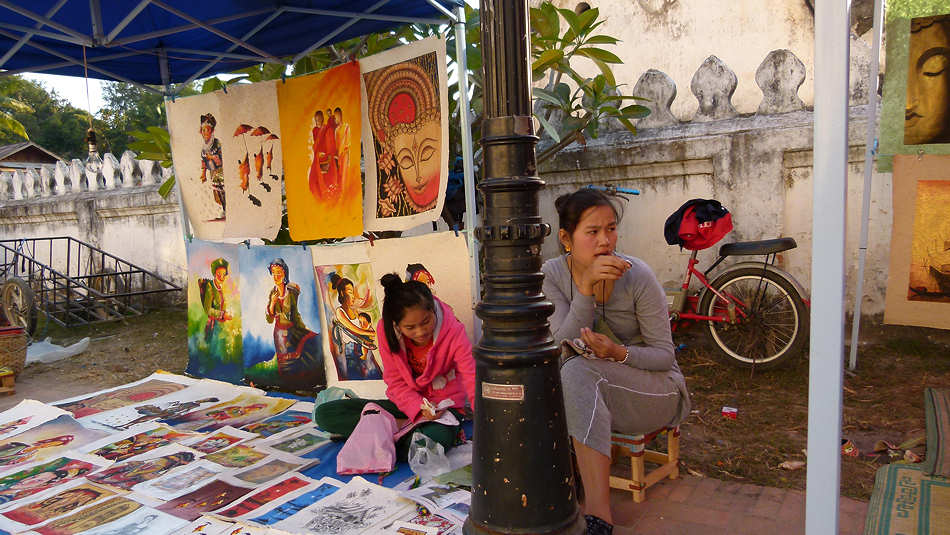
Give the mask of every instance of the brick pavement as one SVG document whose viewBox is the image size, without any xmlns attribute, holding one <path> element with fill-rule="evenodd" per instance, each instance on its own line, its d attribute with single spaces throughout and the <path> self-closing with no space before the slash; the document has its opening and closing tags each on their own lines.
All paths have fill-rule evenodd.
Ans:
<svg viewBox="0 0 950 535">
<path fill-rule="evenodd" d="M 639 504 L 633 502 L 631 494 L 618 490 L 611 490 L 611 501 L 616 525 L 614 535 L 648 534 L 653 535 L 704 535 L 711 534 L 760 535 L 799 534 L 804 533 L 805 494 L 801 491 L 729 482 L 686 475 L 676 480 L 666 480 L 647 489 L 647 500 Z M 840 498 L 839 531 L 842 535 L 859 535 L 863 533 L 867 502 L 846 498 Z"/>
</svg>

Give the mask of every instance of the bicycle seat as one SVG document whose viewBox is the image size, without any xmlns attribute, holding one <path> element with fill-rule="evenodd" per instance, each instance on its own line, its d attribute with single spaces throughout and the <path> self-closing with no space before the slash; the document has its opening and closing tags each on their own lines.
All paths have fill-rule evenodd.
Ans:
<svg viewBox="0 0 950 535">
<path fill-rule="evenodd" d="M 762 255 L 772 254 L 791 249 L 796 248 L 797 244 L 793 238 L 788 237 L 775 239 L 756 241 L 739 242 L 726 244 L 721 247 L 719 251 L 720 257 L 733 256 Z"/>
</svg>

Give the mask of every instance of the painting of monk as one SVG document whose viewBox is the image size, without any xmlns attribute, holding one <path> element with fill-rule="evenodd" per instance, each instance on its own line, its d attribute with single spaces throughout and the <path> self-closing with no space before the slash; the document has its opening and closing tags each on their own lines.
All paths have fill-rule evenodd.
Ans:
<svg viewBox="0 0 950 535">
<path fill-rule="evenodd" d="M 339 238 L 362 234 L 362 188 L 360 168 L 360 84 L 358 63 L 351 62 L 326 71 L 292 79 L 277 85 L 278 104 L 282 134 L 281 143 L 284 161 L 288 219 L 291 237 L 298 241 L 325 238 Z"/>
<path fill-rule="evenodd" d="M 372 130 L 364 135 L 364 146 L 372 149 L 373 158 L 368 158 L 364 215 L 368 230 L 403 230 L 438 217 L 443 206 L 448 173 L 447 100 L 445 84 L 445 44 L 440 38 L 430 38 L 363 59 L 360 63 L 366 94 L 366 121 Z"/>
</svg>

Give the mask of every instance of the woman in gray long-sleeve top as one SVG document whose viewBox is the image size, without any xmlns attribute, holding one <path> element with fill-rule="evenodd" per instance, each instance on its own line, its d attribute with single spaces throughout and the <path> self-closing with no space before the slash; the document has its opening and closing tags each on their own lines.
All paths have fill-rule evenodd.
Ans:
<svg viewBox="0 0 950 535">
<path fill-rule="evenodd" d="M 555 304 L 555 311 L 549 320 L 555 340 L 580 338 L 592 349 L 597 359 L 573 358 L 563 364 L 561 372 L 568 429 L 571 436 L 585 493 L 584 511 L 590 534 L 612 533 L 612 518 L 609 503 L 610 432 L 614 430 L 630 434 L 648 433 L 664 426 L 678 425 L 689 413 L 690 405 L 684 378 L 675 360 L 665 293 L 650 268 L 640 259 L 616 253 L 618 210 L 606 194 L 591 188 L 558 197 L 556 205 L 559 216 L 558 238 L 566 253 L 544 263 L 543 293 Z"/>
</svg>

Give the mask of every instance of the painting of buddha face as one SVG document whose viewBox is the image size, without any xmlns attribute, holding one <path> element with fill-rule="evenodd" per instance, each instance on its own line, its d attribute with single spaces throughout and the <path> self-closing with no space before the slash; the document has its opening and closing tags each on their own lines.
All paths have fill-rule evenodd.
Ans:
<svg viewBox="0 0 950 535">
<path fill-rule="evenodd" d="M 907 91 L 906 95 L 904 145 L 911 145 L 950 142 L 950 15 L 937 16 L 912 19 L 909 44 Z"/>
<path fill-rule="evenodd" d="M 439 94 L 437 54 L 432 52 L 405 61 L 365 73 L 364 78 L 367 90 L 368 112 L 376 146 L 378 189 L 377 217 L 397 217 L 418 214 L 435 208 L 443 179 L 441 175 L 442 147 L 441 115 Z"/>
</svg>

